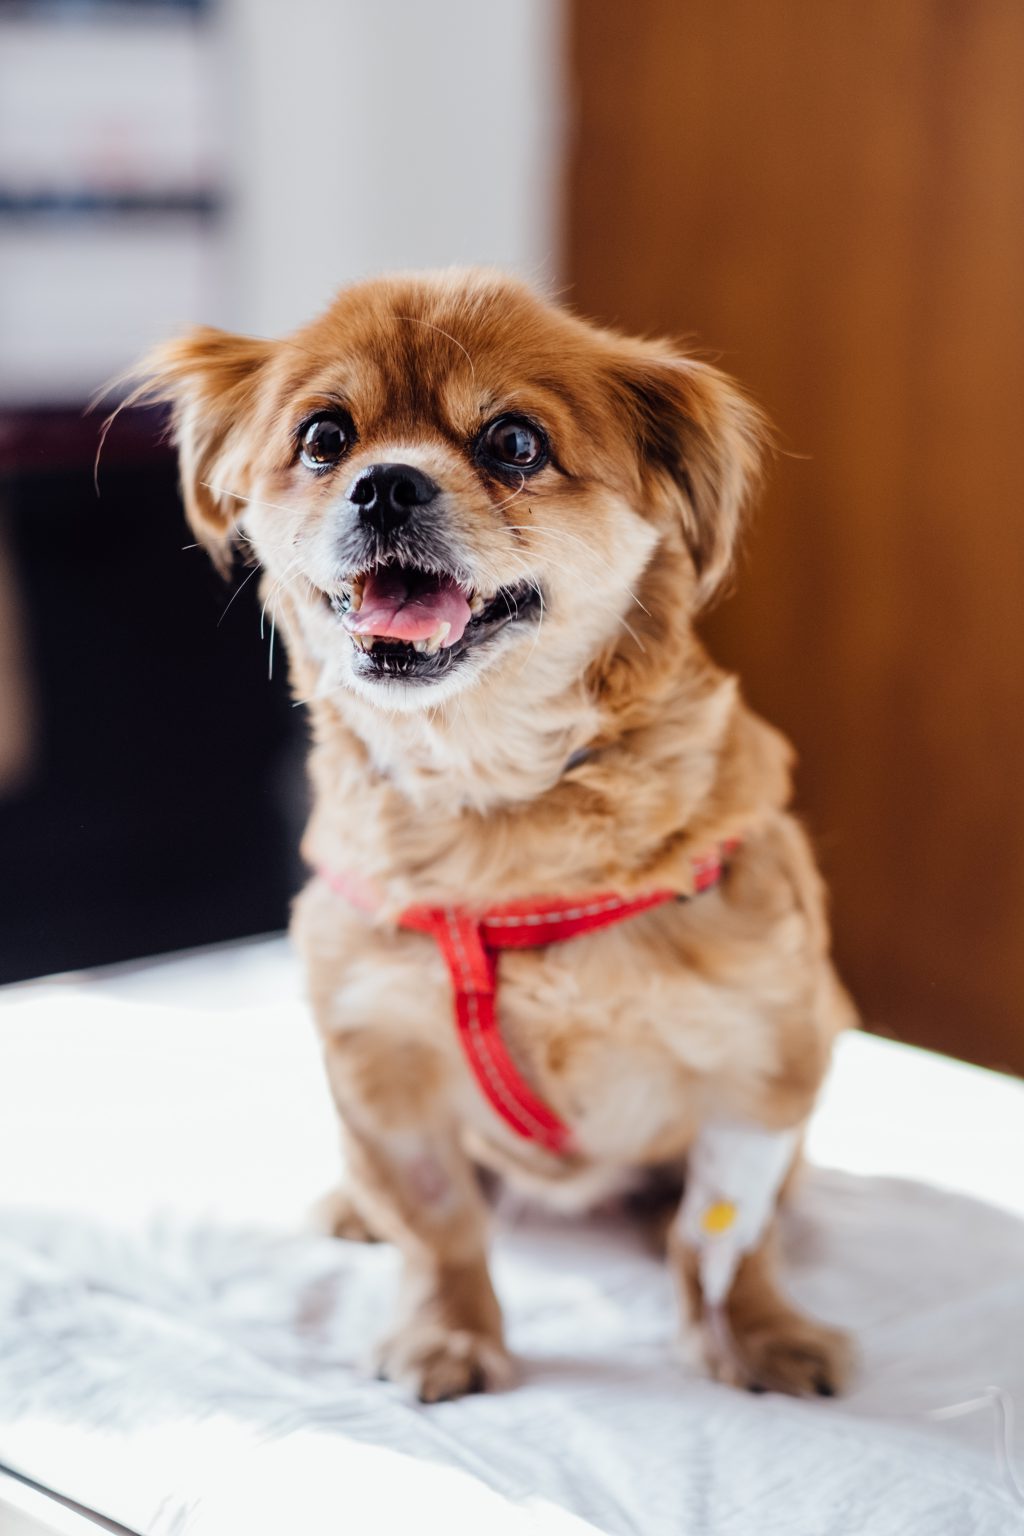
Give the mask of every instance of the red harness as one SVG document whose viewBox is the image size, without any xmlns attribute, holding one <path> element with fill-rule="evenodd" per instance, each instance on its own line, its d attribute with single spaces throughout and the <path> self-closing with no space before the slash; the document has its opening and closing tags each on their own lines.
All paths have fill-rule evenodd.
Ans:
<svg viewBox="0 0 1024 1536">
<path fill-rule="evenodd" d="M 659 890 L 629 899 L 605 893 L 572 900 L 543 900 L 499 905 L 476 913 L 457 907 L 411 906 L 397 918 L 398 926 L 433 936 L 453 979 L 457 1036 L 480 1088 L 497 1113 L 519 1135 L 561 1155 L 570 1151 L 570 1128 L 527 1085 L 508 1054 L 497 1019 L 498 952 L 504 949 L 540 947 L 614 924 L 680 897 L 675 891 Z M 719 852 L 693 860 L 694 895 L 710 889 L 722 879 L 725 857 L 737 844 L 723 843 Z M 375 903 L 355 880 L 322 868 L 321 875 L 335 892 L 362 910 L 373 911 Z"/>
</svg>

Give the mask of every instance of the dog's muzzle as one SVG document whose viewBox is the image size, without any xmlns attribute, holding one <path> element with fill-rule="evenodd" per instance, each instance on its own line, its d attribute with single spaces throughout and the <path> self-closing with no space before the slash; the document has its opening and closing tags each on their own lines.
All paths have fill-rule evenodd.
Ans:
<svg viewBox="0 0 1024 1536">
<path fill-rule="evenodd" d="M 443 489 L 423 471 L 404 463 L 379 463 L 362 470 L 351 483 L 337 511 L 339 589 L 327 598 L 341 618 L 356 651 L 352 664 L 361 678 L 432 682 L 451 670 L 466 652 L 512 624 L 542 612 L 542 598 L 535 582 L 521 582 L 510 588 L 479 590 L 456 540 L 451 536 Z"/>
</svg>

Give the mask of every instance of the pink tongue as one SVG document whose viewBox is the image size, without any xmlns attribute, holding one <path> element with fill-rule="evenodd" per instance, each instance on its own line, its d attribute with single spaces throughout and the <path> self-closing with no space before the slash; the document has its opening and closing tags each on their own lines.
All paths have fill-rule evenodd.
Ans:
<svg viewBox="0 0 1024 1536">
<path fill-rule="evenodd" d="M 470 619 L 470 609 L 467 599 L 454 581 L 447 577 L 413 577 L 396 567 L 384 567 L 366 575 L 360 609 L 345 615 L 344 624 L 353 633 L 410 641 L 430 639 L 440 623 L 447 622 L 451 627 L 442 643 L 442 648 L 450 647 L 460 639 Z"/>
</svg>

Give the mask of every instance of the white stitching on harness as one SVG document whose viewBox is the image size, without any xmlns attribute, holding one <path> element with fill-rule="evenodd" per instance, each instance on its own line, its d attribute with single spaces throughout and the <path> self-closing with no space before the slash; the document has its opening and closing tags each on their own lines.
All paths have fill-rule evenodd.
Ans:
<svg viewBox="0 0 1024 1536">
<path fill-rule="evenodd" d="M 573 920 L 622 908 L 626 903 L 620 898 L 612 898 L 606 901 L 575 908 L 559 910 L 548 914 L 529 914 L 518 917 L 487 917 L 482 920 L 484 927 L 531 926 Z"/>
<path fill-rule="evenodd" d="M 546 1139 L 551 1130 L 536 1119 L 527 1106 L 521 1104 L 511 1096 L 492 1059 L 489 1045 L 481 1029 L 476 992 L 473 988 L 468 959 L 452 907 L 447 907 L 443 910 L 460 974 L 461 990 L 468 999 L 470 1029 L 477 1055 L 495 1092 L 515 1118 L 525 1122 L 534 1133 Z"/>
</svg>

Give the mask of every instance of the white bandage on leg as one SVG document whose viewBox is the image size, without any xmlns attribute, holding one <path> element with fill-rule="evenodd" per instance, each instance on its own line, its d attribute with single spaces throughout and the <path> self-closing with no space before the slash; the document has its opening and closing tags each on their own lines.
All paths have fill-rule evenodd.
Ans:
<svg viewBox="0 0 1024 1536">
<path fill-rule="evenodd" d="M 733 1121 L 716 1120 L 705 1123 L 688 1155 L 684 1199 L 676 1220 L 681 1238 L 698 1253 L 700 1280 L 705 1304 L 710 1308 L 718 1308 L 728 1296 L 741 1256 L 757 1246 L 772 1215 L 780 1188 L 797 1150 L 801 1127 L 775 1131 Z"/>
</svg>

